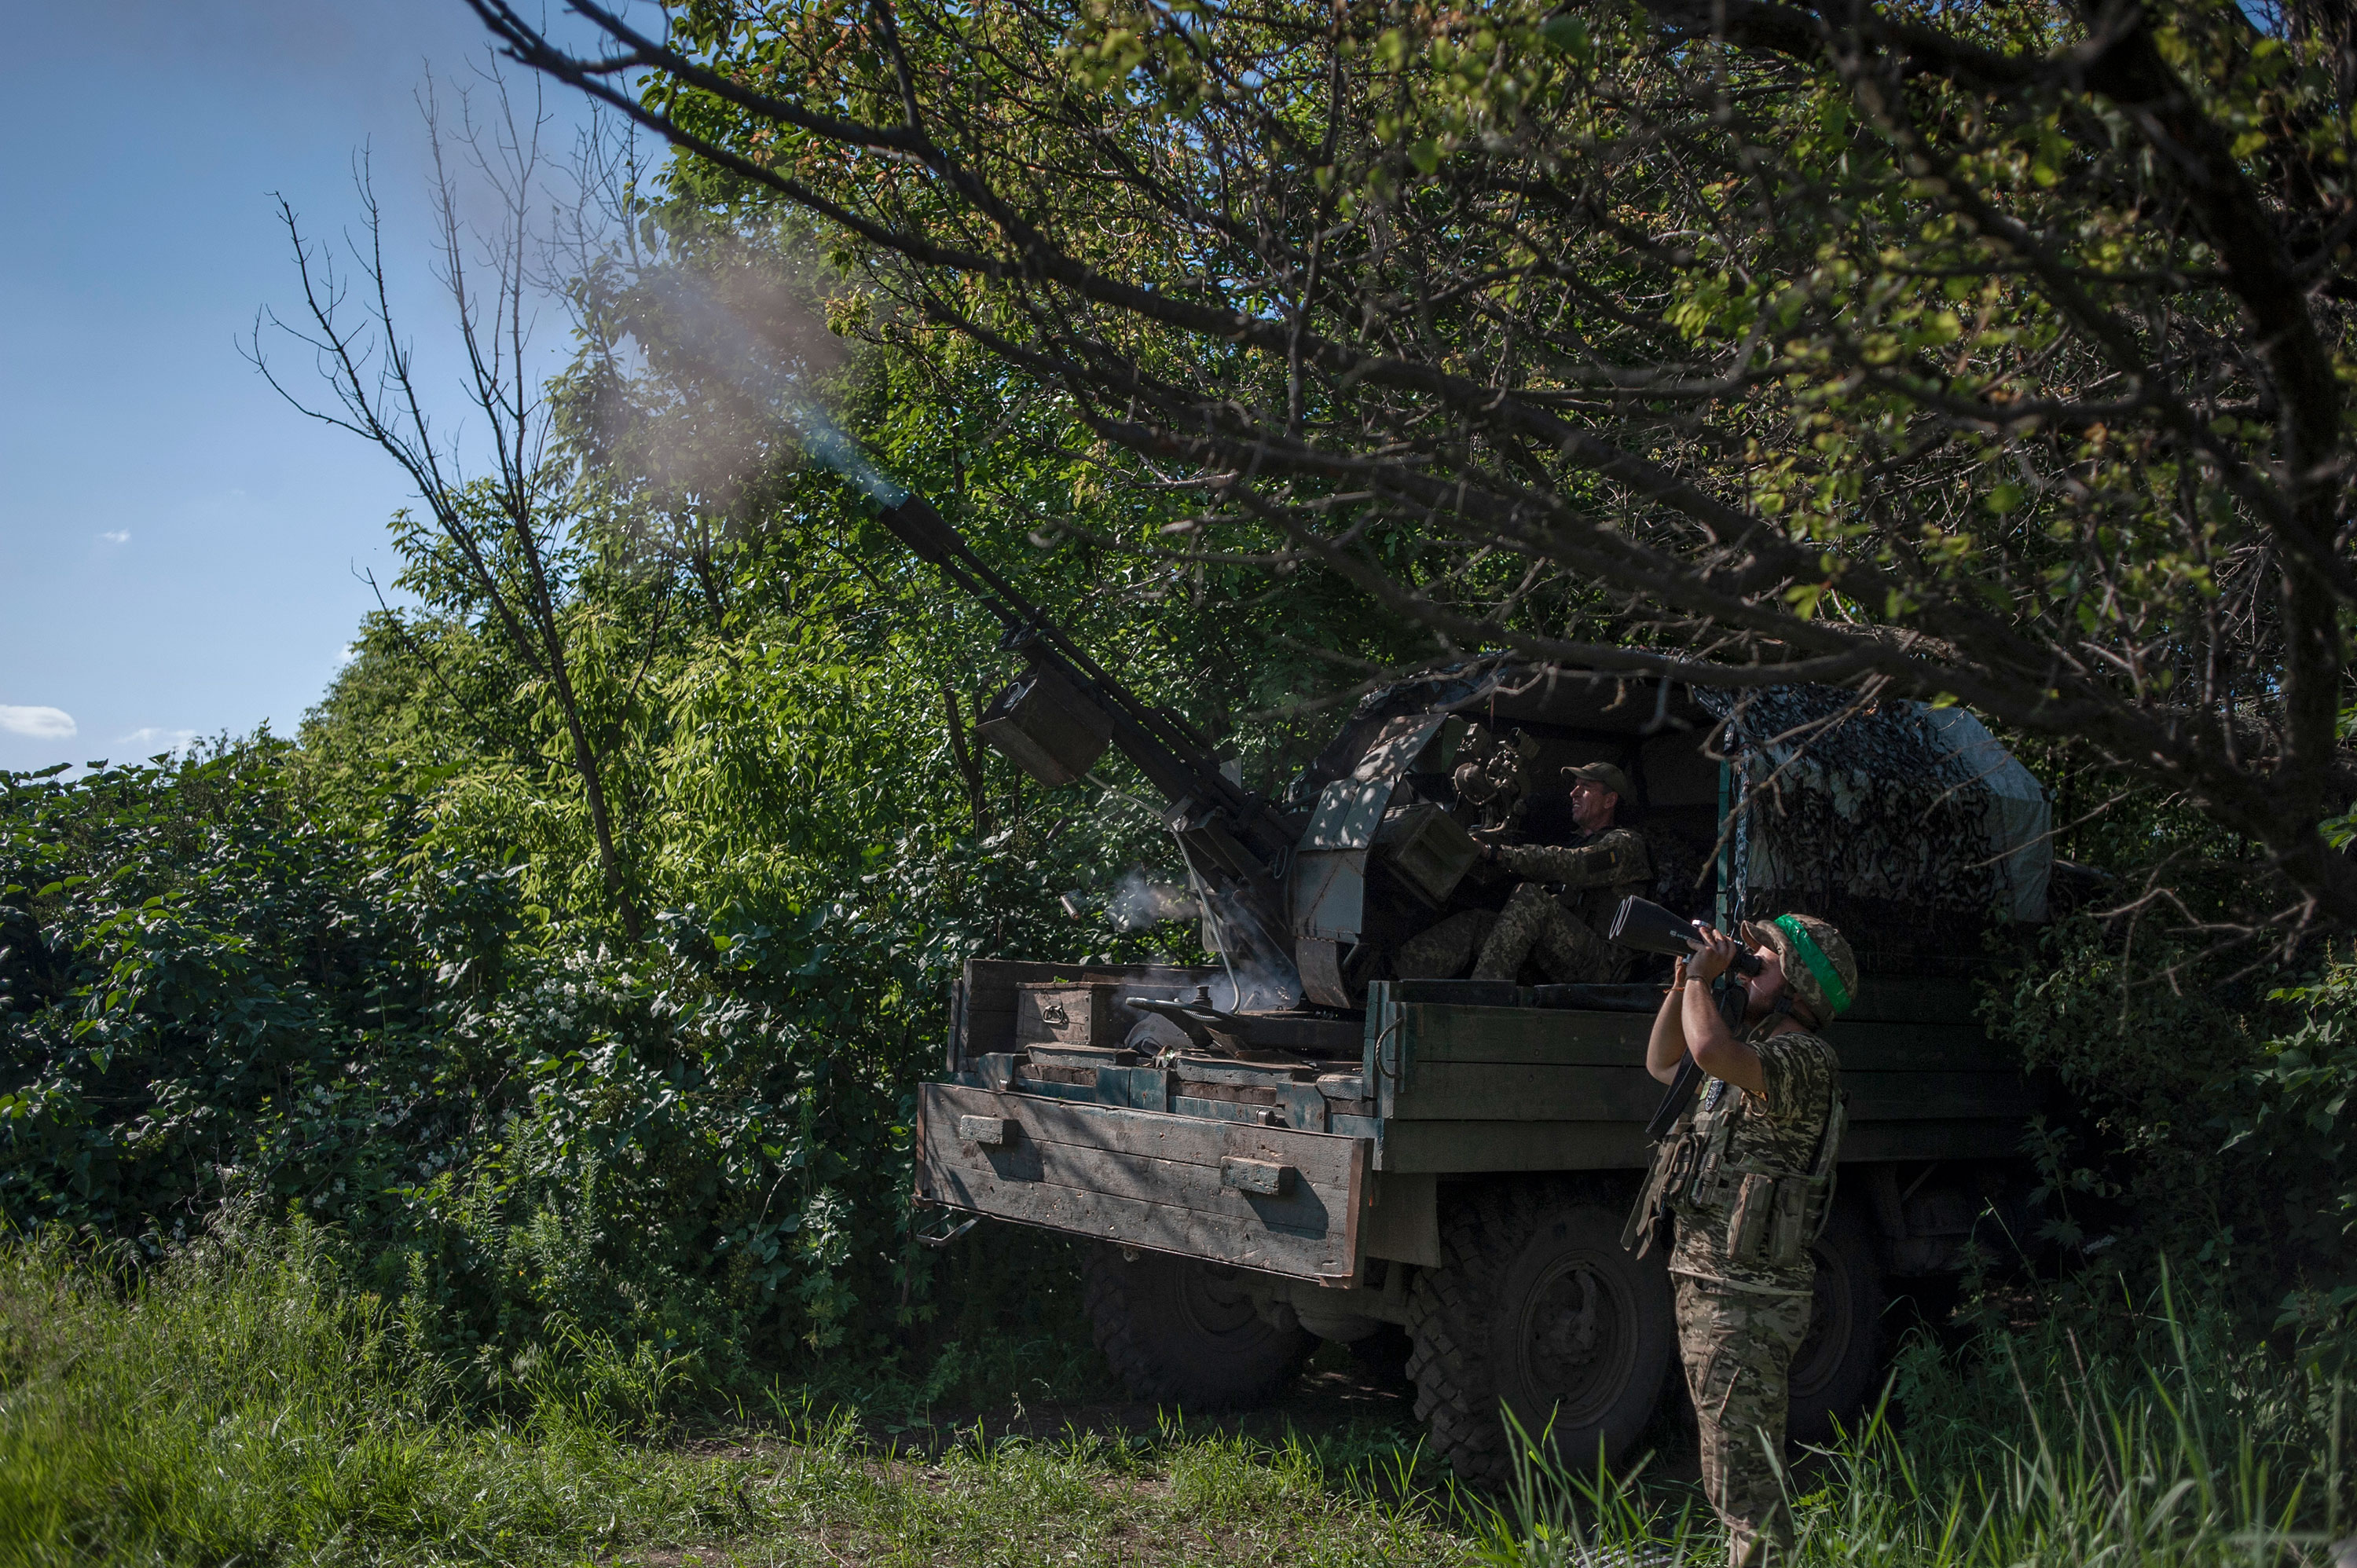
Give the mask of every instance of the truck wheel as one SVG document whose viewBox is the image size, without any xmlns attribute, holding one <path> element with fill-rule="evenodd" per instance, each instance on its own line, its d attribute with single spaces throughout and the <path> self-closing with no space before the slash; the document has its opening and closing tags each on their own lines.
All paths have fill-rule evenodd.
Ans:
<svg viewBox="0 0 2357 1568">
<path fill-rule="evenodd" d="M 1820 1444 L 1833 1440 L 1836 1423 L 1853 1432 L 1866 1402 L 1875 1395 L 1880 1368 L 1881 1320 L 1886 1303 L 1883 1276 L 1870 1222 L 1857 1206 L 1839 1201 L 1812 1251 L 1816 1264 L 1810 1328 L 1791 1366 L 1788 1435 L 1795 1441 Z"/>
<path fill-rule="evenodd" d="M 1125 1259 L 1118 1246 L 1103 1245 L 1090 1251 L 1084 1267 L 1084 1299 L 1095 1342 L 1128 1391 L 1137 1400 L 1173 1403 L 1189 1410 L 1247 1407 L 1265 1402 L 1283 1391 L 1313 1352 L 1318 1342 L 1295 1323 L 1288 1309 L 1278 1309 L 1281 1326 L 1258 1313 L 1239 1271 L 1195 1260 L 1142 1251 Z"/>
<path fill-rule="evenodd" d="M 1550 1430 L 1555 1451 L 1572 1467 L 1593 1465 L 1600 1444 L 1607 1463 L 1621 1458 L 1650 1419 L 1675 1355 L 1674 1308 L 1663 1259 L 1658 1249 L 1641 1262 L 1619 1245 L 1624 1215 L 1606 1190 L 1560 1181 L 1491 1186 L 1444 1214 L 1441 1268 L 1419 1271 L 1408 1298 L 1417 1412 L 1460 1478 L 1498 1487 L 1512 1478 L 1512 1449 L 1501 1405 L 1534 1438 Z"/>
</svg>

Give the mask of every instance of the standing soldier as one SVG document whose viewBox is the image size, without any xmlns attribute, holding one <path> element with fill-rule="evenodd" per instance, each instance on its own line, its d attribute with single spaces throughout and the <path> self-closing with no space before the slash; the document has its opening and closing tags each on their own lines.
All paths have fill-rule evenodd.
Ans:
<svg viewBox="0 0 2357 1568">
<path fill-rule="evenodd" d="M 1749 981 L 1742 1038 L 1728 1028 L 1709 991 L 1739 951 L 1736 940 L 1697 922 L 1700 947 L 1679 965 L 1649 1038 L 1648 1071 L 1666 1084 L 1687 1055 L 1710 1079 L 1697 1105 L 1664 1140 L 1631 1223 L 1650 1240 L 1662 1204 L 1676 1220 L 1676 1242 L 1671 1257 L 1682 1360 L 1698 1420 L 1704 1488 L 1728 1530 L 1732 1568 L 1756 1568 L 1790 1553 L 1791 1526 L 1781 1475 L 1791 1361 L 1808 1330 L 1814 1265 L 1809 1251 L 1828 1210 L 1844 1114 L 1837 1057 L 1818 1033 L 1856 997 L 1858 972 L 1849 945 L 1829 923 L 1807 916 L 1788 915 L 1744 928 L 1761 966 Z"/>
</svg>

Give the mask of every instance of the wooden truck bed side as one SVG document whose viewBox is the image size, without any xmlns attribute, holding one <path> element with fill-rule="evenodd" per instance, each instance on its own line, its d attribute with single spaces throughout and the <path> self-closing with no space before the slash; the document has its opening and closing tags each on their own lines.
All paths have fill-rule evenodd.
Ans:
<svg viewBox="0 0 2357 1568">
<path fill-rule="evenodd" d="M 1643 1068 L 1648 1015 L 1461 1004 L 1451 997 L 1470 990 L 1458 983 L 1409 982 L 1372 988 L 1363 1071 L 1377 1099 L 1376 1170 L 1437 1174 L 1643 1167 L 1651 1155 L 1641 1129 L 1663 1092 Z M 1959 982 L 1886 984 L 1888 1001 L 1868 993 L 1854 1015 L 1829 1028 L 1850 1100 L 1843 1162 L 2008 1157 L 2037 1103 L 2018 1066 L 1973 1023 L 1970 990 Z"/>
<path fill-rule="evenodd" d="M 1295 1277 L 1349 1283 L 1360 1266 L 1360 1221 L 1366 1209 L 1371 1140 L 1220 1120 L 1060 1101 L 1028 1094 L 929 1083 L 920 1094 L 919 1197 L 951 1207 L 1134 1246 Z"/>
<path fill-rule="evenodd" d="M 1641 1169 L 1650 1155 L 1642 1129 L 1663 1092 L 1642 1067 L 1649 1014 L 1499 1004 L 1508 992 L 1457 982 L 1390 983 L 1371 989 L 1359 1062 L 1334 1061 L 1326 1086 L 1290 1082 L 1255 1099 L 1221 1100 L 1156 1066 L 1104 1066 L 1091 1073 L 1034 1069 L 1014 1038 L 1014 987 L 1027 982 L 1118 979 L 1136 993 L 1184 997 L 1218 972 L 1148 966 L 1104 968 L 974 961 L 954 993 L 950 1081 L 920 1088 L 917 1195 L 924 1202 L 1292 1278 L 1347 1285 L 1368 1258 L 1434 1263 L 1437 1179 L 1481 1173 Z M 1827 1035 L 1841 1057 L 1850 1107 L 1843 1165 L 2009 1158 L 2037 1101 L 2015 1065 L 1973 1024 L 1970 991 L 1958 982 L 1881 984 Z"/>
</svg>

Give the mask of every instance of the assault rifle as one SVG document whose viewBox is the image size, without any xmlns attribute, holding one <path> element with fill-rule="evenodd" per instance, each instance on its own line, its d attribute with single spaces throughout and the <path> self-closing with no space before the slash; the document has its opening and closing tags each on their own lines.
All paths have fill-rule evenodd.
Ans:
<svg viewBox="0 0 2357 1568">
<path fill-rule="evenodd" d="M 1612 943 L 1638 951 L 1684 958 L 1701 948 L 1695 923 L 1655 903 L 1634 896 L 1625 898 L 1615 913 L 1607 938 Z M 1671 1085 L 1646 1129 L 1648 1138 L 1656 1142 L 1669 1133 L 1696 1093 L 1704 1074 L 1689 1051 L 1682 1057 Z M 1715 1000 L 1730 1031 L 1740 1029 L 1748 1002 L 1748 989 L 1739 978 L 1758 974 L 1762 966 L 1757 954 L 1740 950 L 1715 988 Z"/>
</svg>

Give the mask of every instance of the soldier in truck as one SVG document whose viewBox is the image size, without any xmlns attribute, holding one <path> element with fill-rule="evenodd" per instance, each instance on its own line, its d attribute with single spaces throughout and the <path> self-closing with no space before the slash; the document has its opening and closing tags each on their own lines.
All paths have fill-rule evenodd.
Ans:
<svg viewBox="0 0 2357 1568">
<path fill-rule="evenodd" d="M 1735 939 L 1705 927 L 1695 956 L 1679 961 L 1648 1042 L 1647 1070 L 1666 1084 L 1687 1055 L 1710 1079 L 1699 1103 L 1664 1140 L 1639 1203 L 1639 1224 L 1648 1240 L 1661 1205 L 1674 1217 L 1677 1237 L 1670 1260 L 1680 1352 L 1698 1423 L 1705 1493 L 1728 1530 L 1732 1568 L 1783 1560 L 1791 1545 L 1781 1470 L 1790 1366 L 1809 1328 L 1815 1267 L 1809 1250 L 1825 1219 L 1843 1122 L 1839 1059 L 1819 1033 L 1855 999 L 1858 971 L 1849 945 L 1827 922 L 1787 914 L 1744 929 L 1761 967 L 1748 982 L 1745 1029 L 1738 1038 L 1712 1001 L 1709 988 L 1739 951 Z"/>
<path fill-rule="evenodd" d="M 1631 793 L 1627 778 L 1617 766 L 1599 762 L 1566 768 L 1571 811 L 1577 835 L 1566 844 L 1516 844 L 1477 830 L 1483 860 L 1522 877 L 1501 912 L 1469 911 L 1451 917 L 1402 945 L 1394 966 L 1402 978 L 1448 978 L 1460 974 L 1469 957 L 1474 960 L 1473 979 L 1513 981 L 1534 959 L 1549 980 L 1560 983 L 1613 983 L 1624 977 L 1634 955 L 1605 940 L 1612 912 L 1623 897 L 1650 889 L 1653 865 L 1643 835 L 1616 822 L 1620 801 Z"/>
</svg>

